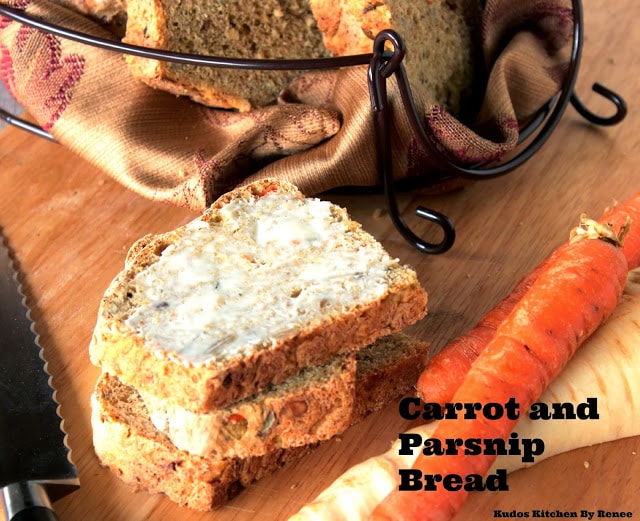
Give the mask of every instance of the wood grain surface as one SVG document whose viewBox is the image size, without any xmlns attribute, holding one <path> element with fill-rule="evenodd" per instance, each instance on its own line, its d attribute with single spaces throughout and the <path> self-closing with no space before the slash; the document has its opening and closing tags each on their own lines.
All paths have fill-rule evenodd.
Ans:
<svg viewBox="0 0 640 521">
<path fill-rule="evenodd" d="M 25 275 L 29 299 L 54 380 L 82 485 L 79 491 L 55 503 L 61 521 L 88 520 L 138 521 L 149 520 L 281 520 L 298 510 L 350 466 L 385 449 L 408 424 L 399 417 L 394 403 L 304 459 L 266 478 L 214 513 L 200 513 L 178 507 L 161 496 L 134 491 L 100 466 L 92 450 L 89 397 L 99 372 L 89 361 L 87 350 L 101 296 L 114 275 L 121 269 L 127 248 L 143 234 L 165 231 L 196 217 L 187 211 L 141 199 L 61 147 L 12 128 L 0 131 L 0 225 L 12 244 Z M 564 240 L 582 211 L 598 217 L 613 201 L 621 201 L 640 190 L 640 112 L 640 69 L 638 64 L 640 4 L 635 0 L 590 0 L 585 3 L 585 44 L 577 92 L 590 109 L 606 114 L 612 109 L 589 90 L 596 80 L 619 92 L 629 103 L 629 114 L 622 124 L 607 129 L 586 123 L 570 106 L 546 147 L 523 167 L 505 177 L 470 183 L 464 189 L 435 197 L 416 192 L 401 195 L 401 206 L 415 230 L 428 235 L 430 227 L 409 217 L 418 203 L 450 215 L 459 233 L 453 249 L 441 256 L 427 256 L 413 249 L 402 240 L 382 210 L 385 204 L 380 196 L 342 195 L 331 198 L 344 206 L 397 257 L 416 268 L 422 283 L 430 294 L 429 315 L 410 330 L 437 349 L 469 328 L 523 276 Z M 508 492 L 472 494 L 455 521 L 474 521 L 497 518 L 495 511 L 546 509 L 553 511 L 607 510 L 632 512 L 634 518 L 640 518 L 640 437 L 635 437 L 572 451 L 510 475 Z"/>
</svg>

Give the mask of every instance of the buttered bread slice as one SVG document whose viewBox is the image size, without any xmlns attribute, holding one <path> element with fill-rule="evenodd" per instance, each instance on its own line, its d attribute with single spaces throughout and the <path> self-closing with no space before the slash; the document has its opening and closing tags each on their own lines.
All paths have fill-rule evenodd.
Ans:
<svg viewBox="0 0 640 521">
<path fill-rule="evenodd" d="M 171 232 L 143 238 L 132 247 L 122 272 L 116 276 L 103 298 L 90 349 L 91 361 L 140 391 L 193 411 L 207 411 L 253 395 L 269 385 L 279 383 L 307 368 L 324 364 L 336 354 L 356 351 L 379 337 L 408 326 L 426 315 L 427 294 L 419 283 L 415 272 L 390 256 L 377 241 L 348 216 L 345 210 L 329 202 L 305 197 L 292 184 L 266 179 L 225 194 L 199 218 Z"/>
</svg>

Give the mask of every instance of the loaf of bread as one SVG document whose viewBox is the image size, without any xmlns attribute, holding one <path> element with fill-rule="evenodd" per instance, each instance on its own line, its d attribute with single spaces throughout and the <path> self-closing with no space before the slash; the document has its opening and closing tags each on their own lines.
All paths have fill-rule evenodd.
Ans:
<svg viewBox="0 0 640 521">
<path fill-rule="evenodd" d="M 136 45 L 195 54 L 242 58 L 314 58 L 372 52 L 375 35 L 382 29 L 396 29 L 407 43 L 408 52 L 405 62 L 412 85 L 457 115 L 465 97 L 469 96 L 481 64 L 479 30 L 482 13 L 481 0 L 439 0 L 416 2 L 405 0 L 343 0 L 336 2 L 325 0 L 274 0 L 237 4 L 214 0 L 195 0 L 187 4 L 164 0 L 127 0 L 128 20 L 125 41 Z M 134 75 L 151 86 L 193 99 L 206 105 L 243 111 L 274 103 L 281 89 L 301 72 L 235 70 L 182 65 L 130 56 L 128 62 Z"/>
<path fill-rule="evenodd" d="M 160 235 L 145 237 L 133 246 L 125 262 L 125 269 L 117 275 L 103 297 L 90 348 L 91 362 L 143 393 L 195 412 L 204 412 L 233 403 L 292 377 L 304 369 L 325 364 L 335 355 L 357 351 L 380 337 L 402 329 L 426 315 L 427 295 L 413 270 L 392 257 L 341 208 L 329 202 L 303 196 L 292 184 L 266 179 L 225 194 L 199 218 L 175 230 Z"/>
<path fill-rule="evenodd" d="M 322 34 L 325 47 L 334 55 L 350 55 L 372 52 L 374 39 L 379 32 L 385 29 L 392 29 L 399 33 L 406 45 L 407 53 L 403 61 L 411 84 L 455 115 L 459 114 L 465 101 L 471 99 L 473 86 L 478 84 L 482 61 L 480 41 L 480 32 L 483 9 L 481 0 L 434 0 L 417 2 L 409 0 L 342 0 L 338 2 L 323 0 L 308 0 Z"/>
<path fill-rule="evenodd" d="M 276 448 L 262 455 L 243 458 L 224 458 L 196 455 L 176 447 L 167 435 L 158 430 L 151 420 L 143 400 L 133 387 L 124 384 L 115 377 L 103 372 L 91 397 L 94 448 L 102 464 L 109 468 L 125 482 L 140 490 L 164 494 L 180 505 L 203 511 L 210 510 L 224 503 L 255 481 L 264 477 L 286 464 L 302 458 L 318 445 L 314 443 L 291 448 Z M 393 334 L 358 352 L 357 359 L 354 407 L 349 410 L 349 425 L 353 425 L 369 414 L 410 391 L 426 362 L 427 350 L 425 344 L 405 335 Z"/>
</svg>

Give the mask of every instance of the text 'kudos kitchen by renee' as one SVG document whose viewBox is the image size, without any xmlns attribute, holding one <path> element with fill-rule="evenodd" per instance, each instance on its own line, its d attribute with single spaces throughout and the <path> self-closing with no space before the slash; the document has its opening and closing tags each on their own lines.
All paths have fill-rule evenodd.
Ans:
<svg viewBox="0 0 640 521">
<path fill-rule="evenodd" d="M 607 518 L 633 518 L 633 512 L 624 511 L 590 510 L 565 511 L 563 510 L 536 509 L 530 510 L 494 510 L 493 515 L 494 518 L 559 518 L 580 518 L 584 519 Z"/>
<path fill-rule="evenodd" d="M 506 439 L 477 437 L 459 438 L 426 437 L 419 433 L 412 431 L 399 434 L 399 446 L 398 455 L 403 456 L 417 456 L 420 452 L 425 456 L 437 458 L 462 455 L 466 457 L 483 456 L 495 457 L 500 456 L 519 456 L 523 463 L 531 464 L 545 452 L 545 442 L 540 438 L 520 438 L 515 431 Z M 521 415 L 520 406 L 513 397 L 504 404 L 496 403 L 447 403 L 443 404 L 424 402 L 416 397 L 406 397 L 399 403 L 399 413 L 406 420 L 443 421 L 455 419 L 493 421 L 503 419 L 518 421 Z M 462 475 L 454 473 L 440 474 L 426 474 L 416 468 L 399 469 L 400 478 L 399 491 L 434 491 L 440 488 L 450 491 L 501 491 L 508 490 L 507 475 L 506 469 L 496 469 L 494 473 L 489 475 L 473 474 Z M 577 404 L 569 403 L 534 403 L 527 413 L 530 420 L 550 421 L 555 420 L 595 420 L 599 419 L 597 398 L 587 398 L 585 402 Z"/>
</svg>

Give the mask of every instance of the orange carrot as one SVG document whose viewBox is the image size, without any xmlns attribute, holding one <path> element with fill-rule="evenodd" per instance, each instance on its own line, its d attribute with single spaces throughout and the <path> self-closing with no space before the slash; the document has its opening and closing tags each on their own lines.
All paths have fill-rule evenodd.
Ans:
<svg viewBox="0 0 640 521">
<path fill-rule="evenodd" d="M 450 342 L 431 358 L 420 376 L 416 386 L 418 396 L 425 401 L 442 404 L 450 402 L 455 392 L 476 359 L 494 336 L 496 330 L 512 310 L 515 305 L 528 290 L 546 264 L 546 262 L 539 265 L 519 282 L 512 292 L 482 318 L 475 327 L 463 335 Z"/>
<path fill-rule="evenodd" d="M 620 247 L 611 243 L 611 229 L 583 218 L 581 232 L 573 235 L 570 247 L 565 248 L 540 272 L 530 288 L 517 303 L 472 366 L 453 397 L 455 403 L 505 404 L 513 399 L 524 412 L 537 400 L 550 382 L 558 375 L 577 349 L 614 310 L 622 293 L 628 272 L 627 260 Z M 391 519 L 395 520 L 448 521 L 459 511 L 468 493 L 465 489 L 449 491 L 441 486 L 434 490 L 407 491 L 393 490 L 374 510 L 371 520 Z M 505 415 L 496 419 L 486 419 L 480 415 L 473 419 L 457 418 L 439 422 L 432 436 L 444 445 L 448 439 L 508 439 L 518 419 Z M 467 456 L 462 449 L 451 455 L 418 455 L 413 467 L 425 476 L 440 474 L 456 474 L 464 478 L 470 474 L 485 475 L 497 456 L 485 454 Z M 594 230 L 600 238 L 592 238 Z"/>
<path fill-rule="evenodd" d="M 473 363 L 493 337 L 498 326 L 505 319 L 522 296 L 526 293 L 541 271 L 554 260 L 569 243 L 565 243 L 519 282 L 509 295 L 485 315 L 473 329 L 450 342 L 432 357 L 419 378 L 416 386 L 418 396 L 425 401 L 443 404 L 452 400 L 453 395 Z M 621 249 L 627 259 L 629 271 L 640 266 L 640 191 L 622 205 L 616 206 L 604 214 L 599 223 L 608 224 L 615 230 L 620 230 L 627 226 L 629 219 L 638 223 L 629 227 Z"/>
</svg>

